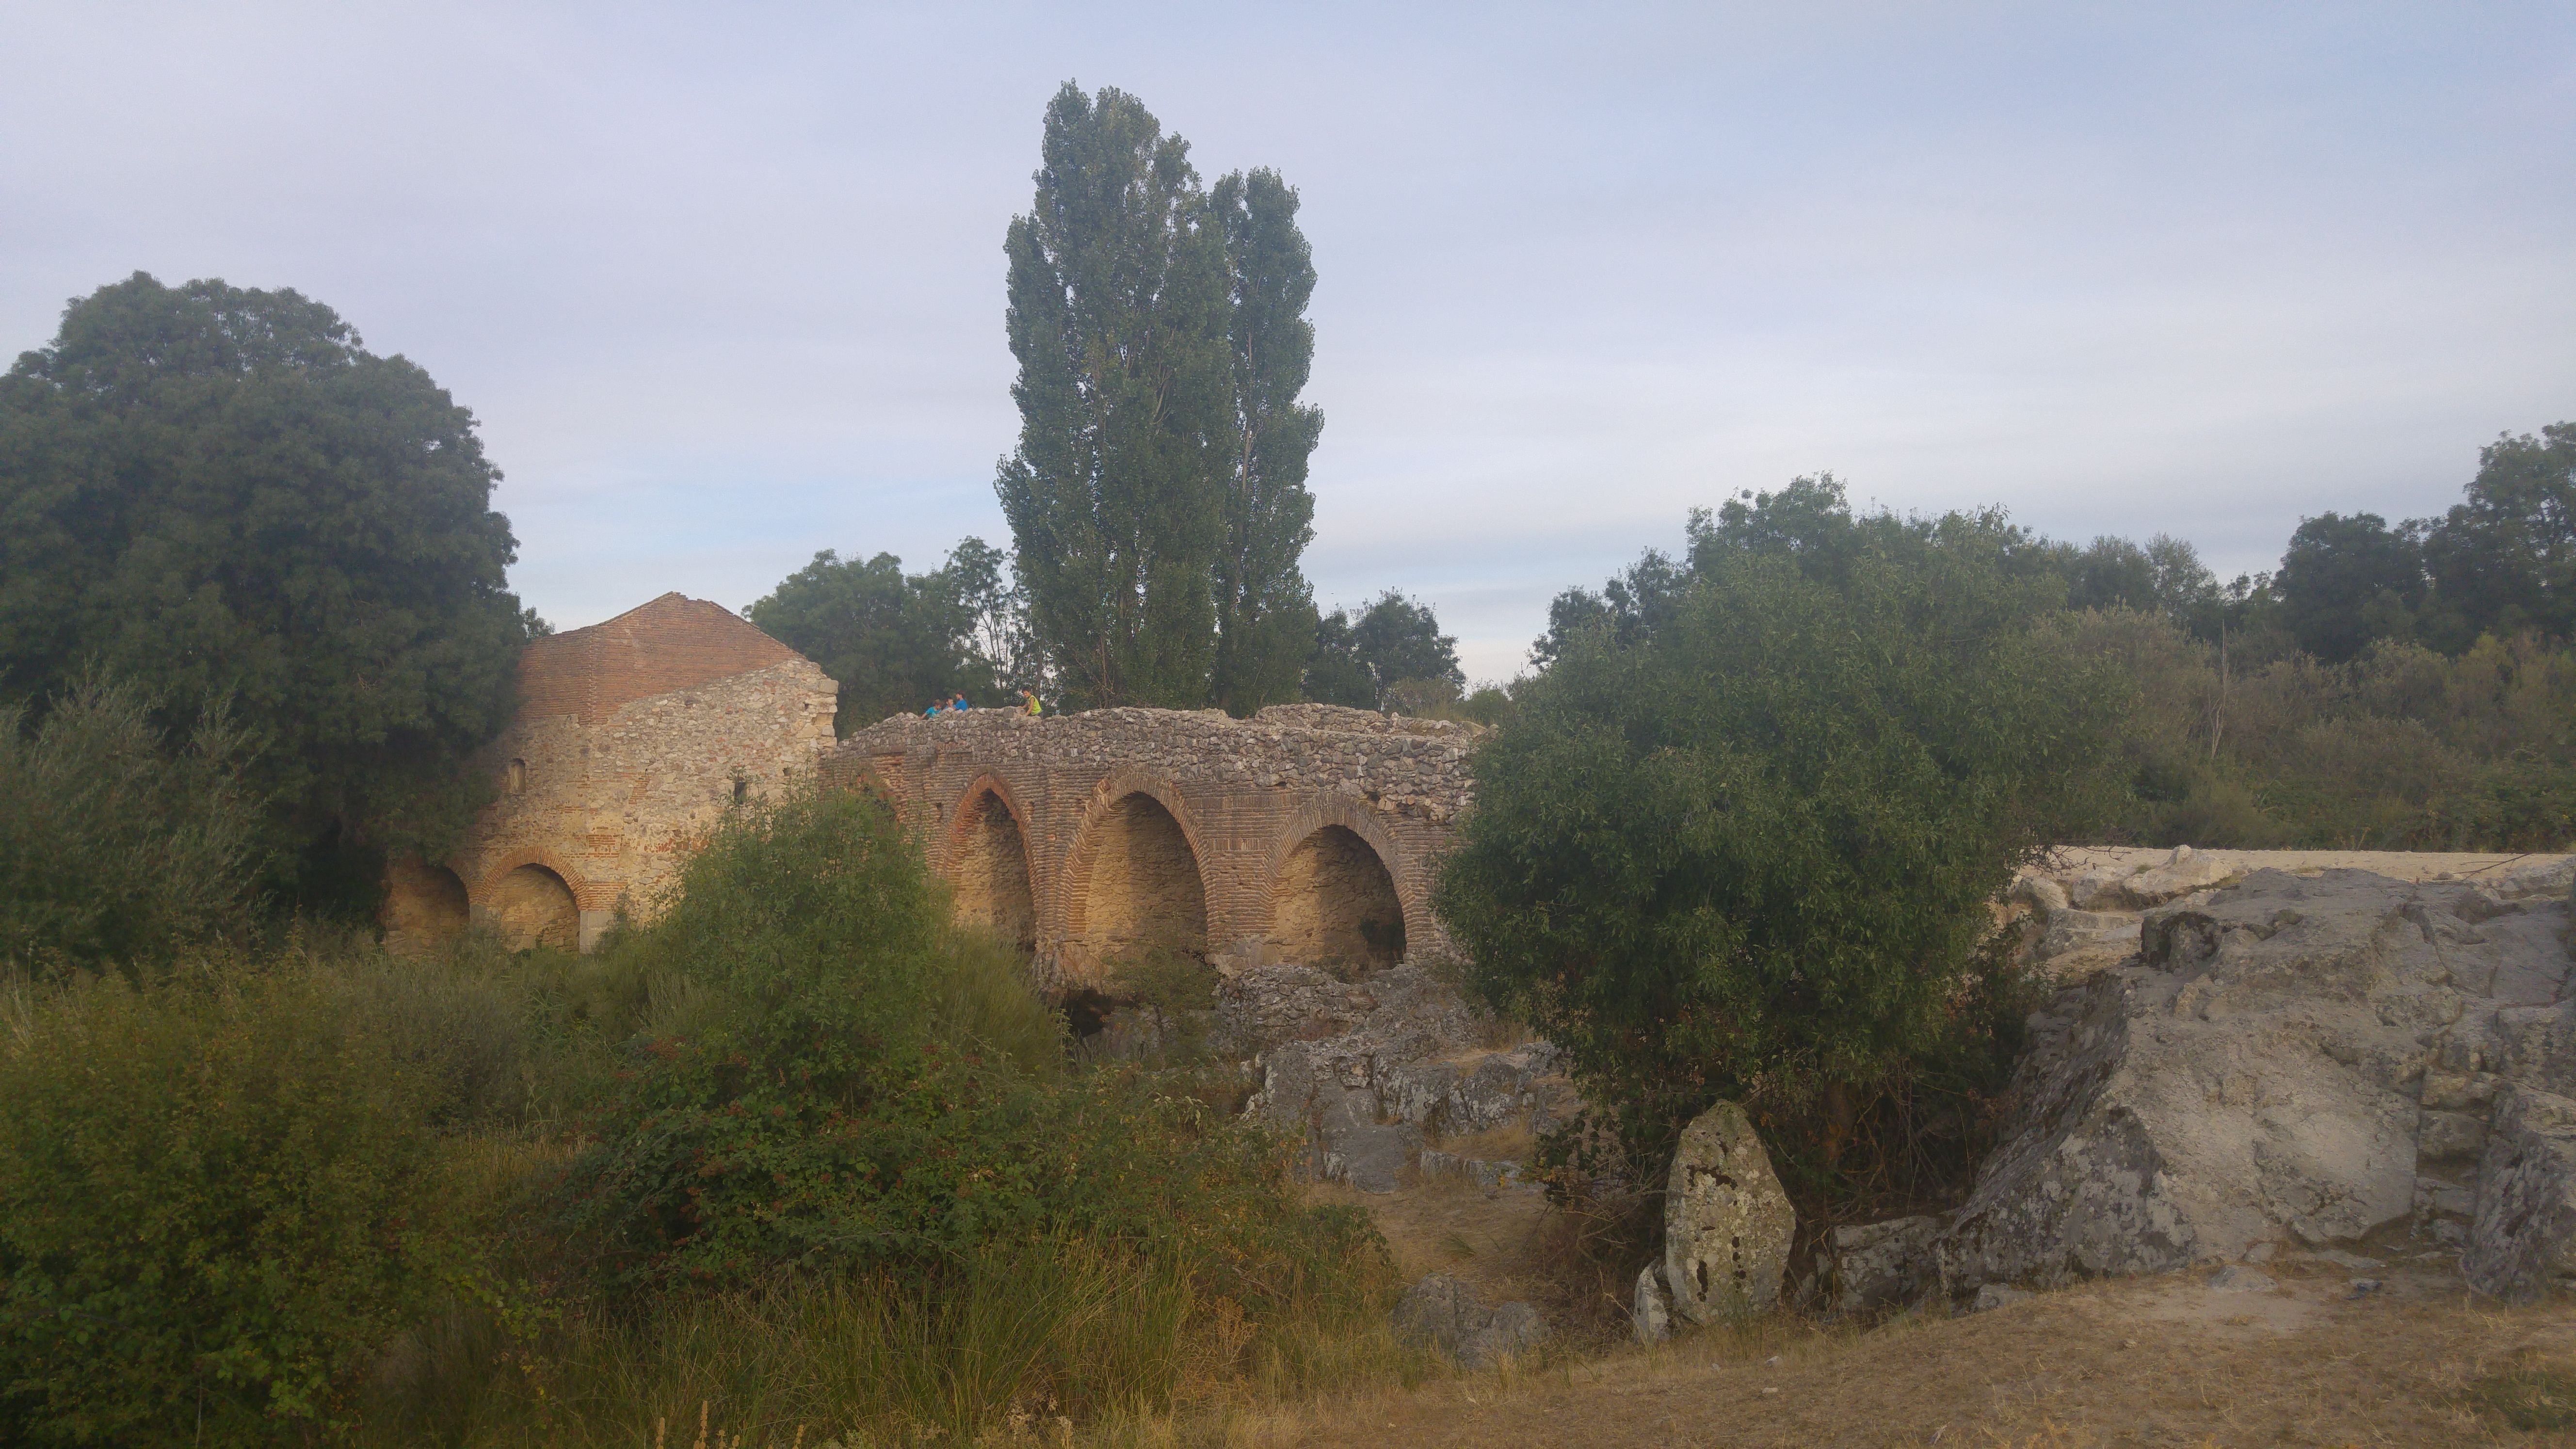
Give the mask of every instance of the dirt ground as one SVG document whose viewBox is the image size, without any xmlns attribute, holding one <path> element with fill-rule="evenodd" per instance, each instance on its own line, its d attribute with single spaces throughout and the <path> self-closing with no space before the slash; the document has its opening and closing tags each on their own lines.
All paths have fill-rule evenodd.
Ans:
<svg viewBox="0 0 2576 1449">
<path fill-rule="evenodd" d="M 1518 1366 L 1236 1424 L 1230 1442 L 1261 1445 L 1904 1446 L 2576 1445 L 2576 1303 L 2509 1309 L 2467 1294 L 2450 1264 L 2435 1259 L 2352 1267 L 2313 1259 L 2270 1264 L 2268 1292 L 2213 1287 L 2209 1270 L 2073 1287 L 1960 1318 L 1913 1315 L 1862 1328 L 1786 1318 L 1746 1330 L 1697 1332 L 1656 1348 L 1591 1346 Z M 1561 1293 L 1543 1270 L 1558 1231 L 1536 1193 L 1422 1190 L 1370 1202 L 1410 1275 L 1438 1268 L 1479 1279 L 1490 1298 Z"/>
</svg>

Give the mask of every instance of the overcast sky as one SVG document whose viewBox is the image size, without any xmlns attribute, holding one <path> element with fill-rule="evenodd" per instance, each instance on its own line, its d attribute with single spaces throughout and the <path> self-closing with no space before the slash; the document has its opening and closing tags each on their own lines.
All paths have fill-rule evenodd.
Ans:
<svg viewBox="0 0 2576 1449">
<path fill-rule="evenodd" d="M 1396 586 L 1434 602 L 1476 677 L 1514 674 L 1553 594 L 1678 537 L 1687 508 L 1822 469 L 1901 511 L 1996 503 L 2052 536 L 2180 534 L 2224 574 L 2270 567 L 2299 518 L 2333 509 L 2418 517 L 2454 502 L 2484 441 L 2576 416 L 2576 5 L 1257 6 L 122 6 L 0 4 L 0 356 L 46 342 L 66 299 L 133 272 L 298 289 L 339 309 L 377 350 L 412 357 L 479 415 L 521 546 L 516 587 L 560 626 L 592 623 L 670 588 L 739 608 L 824 547 L 932 566 L 963 533 L 1007 542 L 990 479 L 1017 430 L 1002 321 L 1005 223 L 1029 203 L 1042 104 L 1064 79 L 1131 90 L 1189 142 L 1203 175 L 1267 164 L 1299 188 L 1318 270 L 1316 536 L 1306 566 L 1327 606 Z"/>
</svg>

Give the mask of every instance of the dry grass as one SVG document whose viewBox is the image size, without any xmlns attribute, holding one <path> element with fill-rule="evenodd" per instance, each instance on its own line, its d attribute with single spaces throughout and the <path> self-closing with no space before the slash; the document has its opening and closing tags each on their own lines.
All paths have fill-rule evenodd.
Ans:
<svg viewBox="0 0 2576 1449">
<path fill-rule="evenodd" d="M 2276 1295 L 2216 1295 L 2197 1274 L 2088 1285 L 1962 1319 L 1901 1318 L 1873 1328 L 1815 1326 L 1786 1320 L 1526 1371 L 1449 1379 L 1420 1387 L 1141 1436 L 1131 1430 L 1104 1442 L 1279 1449 L 1303 1445 L 1762 1446 L 1975 1446 L 1979 1449 L 2109 1449 L 2113 1446 L 2565 1445 L 2576 1440 L 2576 1314 L 2566 1303 L 2510 1310 L 2468 1297 L 2448 1271 L 2387 1272 L 2383 1291 L 2355 1298 L 2340 1269 L 2287 1269 Z"/>
</svg>

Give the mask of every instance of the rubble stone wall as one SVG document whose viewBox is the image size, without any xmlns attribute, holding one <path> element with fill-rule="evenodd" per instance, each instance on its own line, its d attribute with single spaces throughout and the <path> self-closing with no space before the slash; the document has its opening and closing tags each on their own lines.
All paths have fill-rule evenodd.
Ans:
<svg viewBox="0 0 2576 1449">
<path fill-rule="evenodd" d="M 511 724 L 470 766 L 493 779 L 497 796 L 478 816 L 461 850 L 444 863 L 398 862 L 388 877 L 387 940 L 397 947 L 426 943 L 463 922 L 452 920 L 450 879 L 461 889 L 472 918 L 491 921 L 521 944 L 591 945 L 620 908 L 649 917 L 686 858 L 731 803 L 761 796 L 811 771 L 832 740 L 837 688 L 821 669 L 719 605 L 673 593 L 599 625 L 532 641 L 520 665 L 521 708 Z"/>
<path fill-rule="evenodd" d="M 854 733 L 825 756 L 826 782 L 880 789 L 927 839 L 933 864 L 959 888 L 960 910 L 994 920 L 1017 919 L 1019 881 L 1026 879 L 1029 938 L 1044 974 L 1063 987 L 1099 987 L 1106 955 L 1153 940 L 1205 952 L 1229 970 L 1287 958 L 1285 933 L 1300 952 L 1361 939 L 1360 920 L 1382 921 L 1366 933 L 1393 946 L 1395 913 L 1408 956 L 1451 949 L 1427 905 L 1433 861 L 1472 794 L 1463 764 L 1475 727 L 1318 705 L 1277 706 L 1241 721 L 1217 711 L 1114 709 L 1040 718 L 1001 708 L 928 718 L 901 715 Z M 995 860 L 1017 844 L 1023 862 Z M 1006 812 L 1014 829 L 999 829 L 993 812 Z"/>
</svg>

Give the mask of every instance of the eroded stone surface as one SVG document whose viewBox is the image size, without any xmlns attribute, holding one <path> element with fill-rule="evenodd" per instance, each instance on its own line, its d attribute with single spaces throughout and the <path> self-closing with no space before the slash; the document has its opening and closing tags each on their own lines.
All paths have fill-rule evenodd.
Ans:
<svg viewBox="0 0 2576 1449">
<path fill-rule="evenodd" d="M 1835 1229 L 1830 1236 L 1829 1262 L 1821 1266 L 1829 1273 L 1833 1291 L 1828 1303 L 1834 1312 L 1857 1313 L 1910 1304 L 1935 1287 L 1939 1280 L 1938 1247 L 1944 1220 L 1927 1214 Z"/>
<path fill-rule="evenodd" d="M 1795 1214 L 1770 1165 L 1768 1154 L 1740 1105 L 1721 1102 L 1694 1120 L 1682 1133 L 1666 1189 L 1664 1274 L 1678 1311 L 1693 1322 L 1704 1324 L 1766 1312 L 1777 1305 L 1795 1231 Z"/>
<path fill-rule="evenodd" d="M 2552 1288 L 2576 1286 L 2576 1101 L 2538 1088 L 2514 1087 L 2503 1094 L 2486 1147 L 2473 1218 L 2461 1258 L 2462 1275 L 2477 1290 L 2514 1302 L 2532 1302 Z"/>
<path fill-rule="evenodd" d="M 2033 1046 L 2015 1081 L 2021 1107 L 1940 1249 L 1944 1275 L 1955 1294 L 2002 1282 L 2049 1282 L 2245 1258 L 2266 1243 L 2329 1244 L 2404 1229 L 2434 1242 L 2461 1241 L 2503 1150 L 2486 1125 L 2494 1103 L 2519 1085 L 2553 1092 L 2576 1080 L 2576 1031 L 2567 1002 L 2566 865 L 2553 857 L 2528 870 L 2467 881 L 2405 880 L 2334 868 L 2311 877 L 2209 861 L 2137 892 L 2148 897 L 2194 873 L 2225 870 L 2226 885 L 2189 892 L 2140 916 L 2138 955 L 2074 980 L 2033 1021 Z M 2539 1229 L 2497 1217 L 2495 1261 L 2536 1253 Z M 2064 888 L 2067 917 L 2111 897 L 2110 881 L 2080 877 Z M 2075 920 L 2067 933 L 2106 934 L 2099 921 Z M 2046 892 L 2023 888 L 2016 898 L 2044 906 Z"/>
<path fill-rule="evenodd" d="M 1472 1284 L 1446 1274 L 1429 1274 L 1406 1291 L 1394 1312 L 1394 1324 L 1402 1334 L 1429 1342 L 1469 1369 L 1486 1369 L 1504 1356 L 1524 1352 L 1545 1342 L 1550 1335 L 1542 1317 L 1530 1303 L 1517 1301 L 1489 1307 L 1479 1300 Z"/>
</svg>

